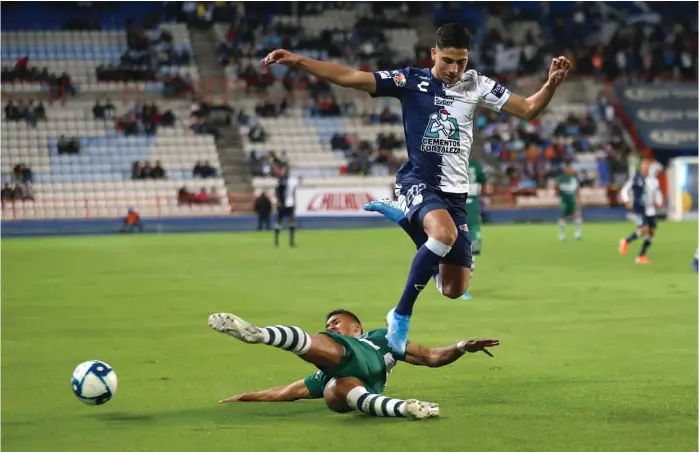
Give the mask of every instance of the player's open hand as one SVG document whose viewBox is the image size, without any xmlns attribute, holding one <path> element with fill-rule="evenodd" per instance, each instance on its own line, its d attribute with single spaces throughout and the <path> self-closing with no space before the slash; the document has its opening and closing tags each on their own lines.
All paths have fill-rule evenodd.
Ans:
<svg viewBox="0 0 699 452">
<path fill-rule="evenodd" d="M 488 355 L 488 356 L 493 357 L 492 353 L 486 348 L 498 346 L 500 343 L 498 339 L 473 339 L 465 341 L 464 348 L 468 353 L 474 353 L 482 351 Z"/>
<path fill-rule="evenodd" d="M 283 49 L 278 49 L 271 52 L 262 60 L 264 65 L 268 66 L 274 64 L 279 64 L 287 66 L 292 66 L 296 65 L 299 61 L 301 57 L 298 55 Z"/>
<path fill-rule="evenodd" d="M 554 58 L 551 64 L 548 77 L 548 81 L 556 87 L 560 86 L 563 82 L 567 76 L 568 72 L 571 67 L 571 63 L 567 58 L 563 56 L 558 57 Z"/>
<path fill-rule="evenodd" d="M 238 395 L 236 396 L 230 397 L 219 401 L 219 403 L 231 403 L 240 402 L 240 395 Z"/>
</svg>

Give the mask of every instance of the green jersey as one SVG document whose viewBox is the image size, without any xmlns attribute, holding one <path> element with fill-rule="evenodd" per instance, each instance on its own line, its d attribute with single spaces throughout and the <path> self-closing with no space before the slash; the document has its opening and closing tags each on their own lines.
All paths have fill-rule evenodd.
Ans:
<svg viewBox="0 0 699 452">
<path fill-rule="evenodd" d="M 404 360 L 404 356 L 398 355 L 391 350 L 386 339 L 387 329 L 374 329 L 359 337 L 352 337 L 330 332 L 323 333 L 345 348 L 345 354 L 339 365 L 329 368 L 323 368 L 310 376 L 306 377 L 304 381 L 312 398 L 322 398 L 324 389 L 331 379 L 343 377 L 354 377 L 362 381 L 367 390 L 373 393 L 380 394 L 384 389 L 387 377 L 391 372 L 399 360 Z"/>
<path fill-rule="evenodd" d="M 560 213 L 560 217 L 567 217 L 575 215 L 579 211 L 579 207 L 577 204 L 577 193 L 579 186 L 578 178 L 574 175 L 564 174 L 557 178 L 556 183 L 559 191 Z"/>
<path fill-rule="evenodd" d="M 578 178 L 574 175 L 564 174 L 557 178 L 556 182 L 559 192 L 559 198 L 562 203 L 575 203 L 576 201 L 577 193 L 579 186 Z"/>
<path fill-rule="evenodd" d="M 466 208 L 467 220 L 470 228 L 471 224 L 479 223 L 481 214 L 480 209 L 480 195 L 483 190 L 484 186 L 488 181 L 486 174 L 481 163 L 476 160 L 470 160 L 469 165 L 469 192 L 466 203 Z"/>
</svg>

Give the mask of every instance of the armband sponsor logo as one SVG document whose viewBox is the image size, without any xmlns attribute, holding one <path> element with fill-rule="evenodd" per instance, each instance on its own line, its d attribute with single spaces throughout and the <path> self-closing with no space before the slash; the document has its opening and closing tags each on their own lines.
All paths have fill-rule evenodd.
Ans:
<svg viewBox="0 0 699 452">
<path fill-rule="evenodd" d="M 387 71 L 380 71 L 376 73 L 380 76 L 380 78 L 385 80 L 391 78 L 391 74 Z"/>
<path fill-rule="evenodd" d="M 496 83 L 490 92 L 492 94 L 499 99 L 505 94 L 506 90 L 506 88 L 502 85 L 498 83 Z"/>
</svg>

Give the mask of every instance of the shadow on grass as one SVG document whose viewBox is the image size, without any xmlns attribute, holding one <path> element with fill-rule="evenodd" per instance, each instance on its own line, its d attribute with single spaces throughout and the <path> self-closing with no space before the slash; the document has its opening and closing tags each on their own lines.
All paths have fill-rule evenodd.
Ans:
<svg viewBox="0 0 699 452">
<path fill-rule="evenodd" d="M 300 422 L 306 423 L 316 418 L 332 414 L 321 404 L 304 403 L 286 404 L 261 404 L 220 405 L 184 410 L 153 412 L 117 412 L 88 414 L 87 417 L 106 423 L 114 423 L 140 425 L 145 423 L 158 424 L 170 424 L 189 423 L 193 425 L 203 422 L 219 425 L 246 425 L 266 423 L 270 421 Z M 203 430 L 201 427 L 194 430 Z"/>
</svg>

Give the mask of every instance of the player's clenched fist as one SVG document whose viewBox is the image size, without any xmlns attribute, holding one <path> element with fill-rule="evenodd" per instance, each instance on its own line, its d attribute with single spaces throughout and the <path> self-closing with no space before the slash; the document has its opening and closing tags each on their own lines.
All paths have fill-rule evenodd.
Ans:
<svg viewBox="0 0 699 452">
<path fill-rule="evenodd" d="M 299 62 L 300 56 L 298 55 L 283 49 L 279 49 L 271 52 L 263 59 L 263 64 L 267 65 L 276 64 L 281 64 L 287 66 L 291 66 L 295 65 Z"/>
<path fill-rule="evenodd" d="M 559 86 L 565 79 L 571 67 L 571 63 L 565 56 L 560 56 L 553 59 L 550 68 L 549 72 L 548 79 L 554 86 Z"/>
</svg>

